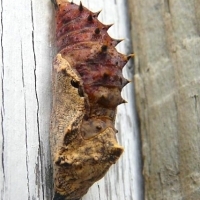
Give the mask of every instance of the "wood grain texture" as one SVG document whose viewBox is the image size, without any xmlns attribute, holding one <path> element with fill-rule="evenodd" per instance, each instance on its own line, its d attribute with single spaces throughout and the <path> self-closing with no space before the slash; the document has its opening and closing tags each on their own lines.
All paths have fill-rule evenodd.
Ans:
<svg viewBox="0 0 200 200">
<path fill-rule="evenodd" d="M 186 200 L 200 199 L 200 175 L 199 171 L 200 159 L 199 154 L 200 150 L 199 146 L 200 140 L 200 117 L 199 119 L 200 107 L 199 99 L 200 91 L 200 67 L 200 5 L 200 1 L 194 0 L 189 1 L 171 0 L 160 1 L 158 0 L 146 0 L 144 1 L 134 0 L 129 1 L 133 29 L 132 34 L 134 49 L 136 56 L 135 63 L 136 70 L 135 79 L 137 107 L 141 124 L 142 146 L 144 162 L 143 169 L 145 184 L 145 200 L 158 200 L 162 199 L 169 200 Z"/>
<path fill-rule="evenodd" d="M 1 79 L 0 83 L 1 89 L 1 121 L 0 148 L 0 199 L 5 200 L 19 200 L 23 199 L 32 200 L 36 199 L 43 200 L 51 200 L 52 196 L 52 175 L 49 142 L 49 128 L 51 108 L 51 72 L 52 62 L 54 55 L 54 44 L 53 9 L 50 0 L 21 0 L 17 1 L 7 0 L 0 0 L 0 7 L 1 18 L 0 25 L 1 43 L 0 47 Z M 128 102 L 126 105 L 119 105 L 116 126 L 119 131 L 118 138 L 120 144 L 125 147 L 125 151 L 117 165 L 113 166 L 105 178 L 93 185 L 93 186 L 83 200 L 142 200 L 141 178 L 139 154 L 139 143 L 137 127 L 134 107 L 133 92 L 133 85 L 129 84 L 123 91 L 122 95 Z M 125 0 L 100 0 L 83 0 L 82 4 L 94 11 L 103 10 L 99 18 L 105 23 L 116 23 L 109 31 L 112 37 L 117 38 L 125 38 L 125 41 L 118 45 L 118 50 L 125 54 L 132 53 L 126 4 Z M 131 62 L 125 67 L 124 76 L 131 80 L 133 73 L 133 67 Z"/>
</svg>

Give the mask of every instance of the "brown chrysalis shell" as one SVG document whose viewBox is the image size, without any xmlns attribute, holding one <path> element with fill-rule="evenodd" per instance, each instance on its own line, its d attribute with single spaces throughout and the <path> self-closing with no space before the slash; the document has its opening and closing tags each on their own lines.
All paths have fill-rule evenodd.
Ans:
<svg viewBox="0 0 200 200">
<path fill-rule="evenodd" d="M 94 13 L 85 8 L 82 4 L 78 5 L 66 0 L 54 0 L 56 12 L 56 39 L 58 51 L 53 63 L 53 106 L 52 110 L 50 139 L 53 164 L 54 189 L 55 191 L 54 200 L 78 200 L 86 193 L 91 185 L 103 177 L 111 165 L 115 163 L 123 152 L 123 148 L 117 143 L 114 125 L 116 111 L 116 107 L 125 101 L 121 97 L 121 90 L 128 82 L 122 75 L 122 69 L 130 57 L 119 53 L 114 47 L 121 41 L 110 38 L 107 32 L 110 26 L 102 24 L 97 18 L 99 13 Z"/>
</svg>

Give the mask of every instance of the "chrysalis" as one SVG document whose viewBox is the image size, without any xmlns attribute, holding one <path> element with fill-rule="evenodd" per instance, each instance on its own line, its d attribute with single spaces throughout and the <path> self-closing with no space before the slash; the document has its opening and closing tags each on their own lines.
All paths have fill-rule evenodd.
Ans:
<svg viewBox="0 0 200 200">
<path fill-rule="evenodd" d="M 86 193 L 91 185 L 103 177 L 111 165 L 115 163 L 123 152 L 123 148 L 117 143 L 114 125 L 116 111 L 116 107 L 125 101 L 121 97 L 121 90 L 128 82 L 122 75 L 122 69 L 130 57 L 119 53 L 114 47 L 121 41 L 110 38 L 107 32 L 110 26 L 103 24 L 97 19 L 99 12 L 95 13 L 91 12 L 81 4 L 77 5 L 66 0 L 54 0 L 56 12 L 56 39 L 58 52 L 53 62 L 53 104 L 51 122 L 51 130 L 50 137 L 53 166 L 54 188 L 54 200 L 78 200 Z"/>
</svg>

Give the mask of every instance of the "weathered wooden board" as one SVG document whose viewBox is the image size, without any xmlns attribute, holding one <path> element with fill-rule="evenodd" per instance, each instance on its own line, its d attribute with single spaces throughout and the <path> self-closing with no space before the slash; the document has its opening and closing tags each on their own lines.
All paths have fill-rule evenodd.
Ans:
<svg viewBox="0 0 200 200">
<path fill-rule="evenodd" d="M 135 78 L 137 106 L 139 113 L 142 138 L 142 146 L 144 162 L 143 168 L 145 184 L 145 200 L 187 200 L 200 199 L 200 175 L 199 171 L 200 161 L 200 103 L 199 99 L 200 93 L 200 0 L 146 0 L 142 1 L 136 0 L 129 0 L 132 19 L 132 35 L 135 54 L 136 52 L 135 66 L 136 71 Z"/>
<path fill-rule="evenodd" d="M 1 0 L 0 5 L 1 19 L 0 31 L 1 37 L 0 44 L 1 82 L 0 80 L 1 92 L 0 98 L 1 106 L 1 111 L 0 158 L 1 162 L 0 167 L 0 199 L 5 200 L 13 200 L 32 199 L 48 200 L 52 199 L 52 177 L 49 142 L 49 127 L 51 107 L 51 73 L 52 61 L 55 50 L 54 46 L 53 13 L 53 7 L 50 0 Z M 125 105 L 118 106 L 118 112 L 116 126 L 119 131 L 118 137 L 120 142 L 125 148 L 125 152 L 117 164 L 113 166 L 105 178 L 104 178 L 93 186 L 83 200 L 142 200 L 141 181 L 140 162 L 139 157 L 138 134 L 134 107 L 133 92 L 133 85 L 129 84 L 123 91 L 123 97 L 129 102 Z M 94 11 L 103 10 L 99 18 L 105 23 L 116 23 L 109 31 L 114 38 L 125 38 L 125 41 L 118 45 L 119 51 L 127 54 L 132 52 L 129 31 L 129 23 L 127 15 L 126 0 L 100 0 L 83 0 L 82 4 Z M 126 78 L 132 79 L 133 73 L 133 66 L 131 62 L 125 67 L 124 74 Z"/>
</svg>

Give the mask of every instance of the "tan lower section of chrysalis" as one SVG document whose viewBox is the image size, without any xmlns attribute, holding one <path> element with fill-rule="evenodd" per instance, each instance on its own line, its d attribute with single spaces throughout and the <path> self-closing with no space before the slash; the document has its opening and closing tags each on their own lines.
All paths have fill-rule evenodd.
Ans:
<svg viewBox="0 0 200 200">
<path fill-rule="evenodd" d="M 54 61 L 53 76 L 53 105 L 51 123 L 51 132 L 50 136 L 53 165 L 54 183 L 55 195 L 54 200 L 62 199 L 67 200 L 75 200 L 81 198 L 88 190 L 91 185 L 98 180 L 103 177 L 111 165 L 117 161 L 123 151 L 123 148 L 117 144 L 116 137 L 116 132 L 113 127 L 113 122 L 109 119 L 85 119 L 85 104 L 84 97 L 81 97 L 78 92 L 78 88 L 72 86 L 72 80 L 80 82 L 79 77 L 73 69 L 66 63 L 69 63 L 58 54 Z"/>
</svg>

